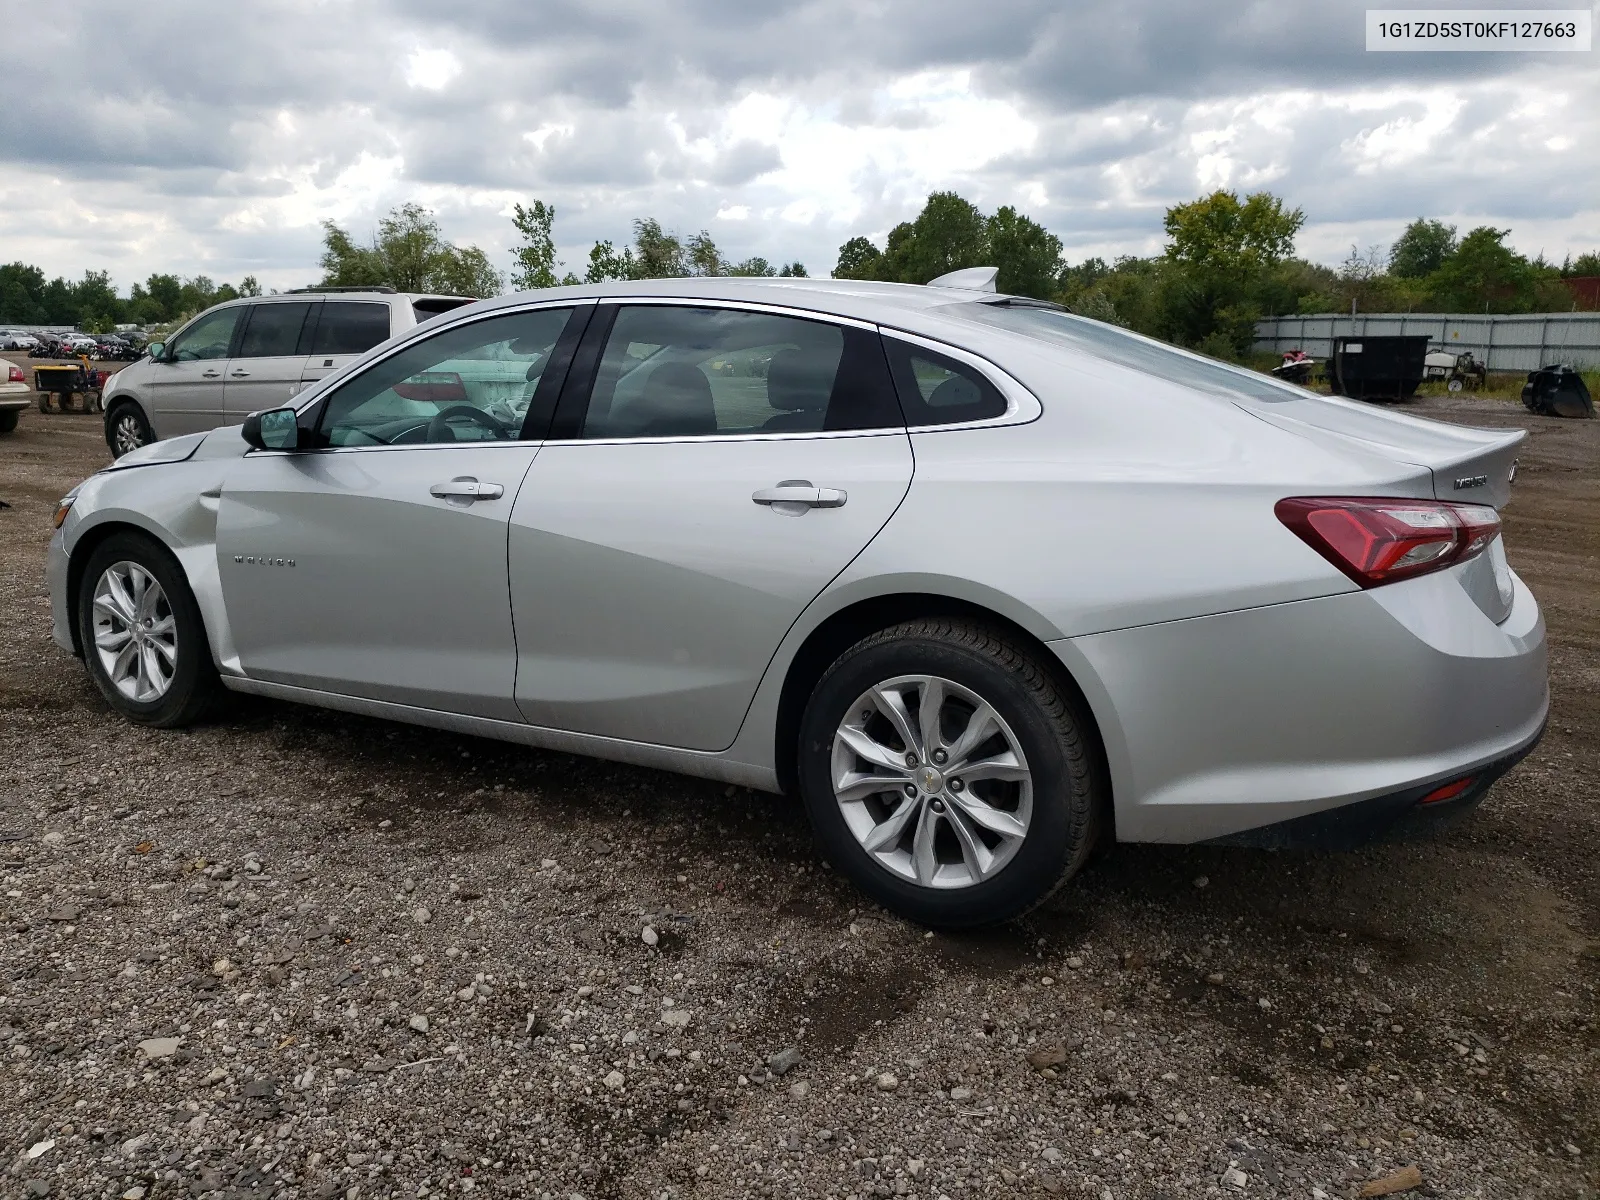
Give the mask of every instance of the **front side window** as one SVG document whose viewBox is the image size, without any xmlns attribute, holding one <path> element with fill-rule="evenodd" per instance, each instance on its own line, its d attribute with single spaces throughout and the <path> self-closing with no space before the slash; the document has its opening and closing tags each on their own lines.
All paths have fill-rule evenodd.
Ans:
<svg viewBox="0 0 1600 1200">
<path fill-rule="evenodd" d="M 311 302 L 283 302 L 261 303 L 250 306 L 250 314 L 240 346 L 239 357 L 248 358 L 283 357 L 295 355 L 302 335 L 302 329 L 312 308 Z"/>
<path fill-rule="evenodd" d="M 174 361 L 190 361 L 223 359 L 228 357 L 236 327 L 245 310 L 244 306 L 233 306 L 216 310 L 201 317 L 175 338 L 167 357 Z"/>
<path fill-rule="evenodd" d="M 515 439 L 521 437 L 527 413 L 543 380 L 545 368 L 573 310 L 564 308 L 511 313 L 451 328 L 422 339 L 356 375 L 331 393 L 323 407 L 313 444 L 323 446 L 371 446 Z"/>
<path fill-rule="evenodd" d="M 594 439 L 705 436 L 899 427 L 902 423 L 876 333 L 801 318 L 724 308 L 630 305 L 618 309 L 596 375 L 579 437 Z"/>
<path fill-rule="evenodd" d="M 323 305 L 310 353 L 314 355 L 341 355 L 360 354 L 390 338 L 390 318 L 388 305 L 383 303 L 344 301 L 326 301 Z"/>
<path fill-rule="evenodd" d="M 891 338 L 885 338 L 885 344 L 907 423 L 911 427 L 955 424 L 1004 416 L 1008 407 L 1005 397 L 991 381 L 978 370 L 951 357 Z"/>
</svg>

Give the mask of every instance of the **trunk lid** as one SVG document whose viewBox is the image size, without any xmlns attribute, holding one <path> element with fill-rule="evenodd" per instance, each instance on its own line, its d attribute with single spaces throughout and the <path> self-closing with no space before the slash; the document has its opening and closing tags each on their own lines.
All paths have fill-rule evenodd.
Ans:
<svg viewBox="0 0 1600 1200">
<path fill-rule="evenodd" d="M 1309 396 L 1259 403 L 1236 399 L 1238 406 L 1262 421 L 1317 442 L 1358 446 L 1401 463 L 1423 467 L 1431 472 L 1435 499 L 1502 507 L 1508 499 L 1518 447 L 1527 436 L 1525 430 L 1490 430 L 1445 424 L 1338 398 Z"/>
</svg>

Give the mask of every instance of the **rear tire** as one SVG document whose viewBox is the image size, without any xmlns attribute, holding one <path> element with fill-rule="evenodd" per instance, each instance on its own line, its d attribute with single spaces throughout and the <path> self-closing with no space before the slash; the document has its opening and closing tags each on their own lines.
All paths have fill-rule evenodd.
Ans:
<svg viewBox="0 0 1600 1200">
<path fill-rule="evenodd" d="M 1107 804 L 1088 717 L 1045 668 L 1003 633 L 980 623 L 936 618 L 904 623 L 865 638 L 840 656 L 819 681 L 802 716 L 798 766 L 801 794 L 826 857 L 874 900 L 910 920 L 938 928 L 968 928 L 1008 921 L 1037 907 L 1084 865 L 1097 840 Z M 963 738 L 981 727 L 983 706 L 991 711 L 993 734 L 970 745 Z M 922 723 L 928 697 L 937 698 L 932 722 Z"/>
<path fill-rule="evenodd" d="M 77 621 L 85 662 L 96 685 L 109 704 L 133 723 L 163 728 L 179 727 L 195 723 L 215 710 L 223 694 L 198 606 L 181 567 L 165 547 L 141 534 L 119 532 L 92 550 L 85 567 L 77 599 Z M 119 662 L 120 655 L 131 647 L 131 655 Z"/>
<path fill-rule="evenodd" d="M 12 433 L 16 428 L 19 418 L 19 410 L 12 409 L 0 410 L 0 435 Z"/>
<path fill-rule="evenodd" d="M 105 420 L 105 435 L 108 446 L 115 457 L 119 458 L 132 450 L 155 441 L 153 429 L 137 403 L 127 400 L 114 403 Z"/>
</svg>

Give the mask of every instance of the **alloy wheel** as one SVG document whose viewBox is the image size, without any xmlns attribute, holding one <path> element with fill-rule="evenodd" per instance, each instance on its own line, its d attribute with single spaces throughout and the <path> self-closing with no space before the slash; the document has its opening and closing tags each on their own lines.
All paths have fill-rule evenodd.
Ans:
<svg viewBox="0 0 1600 1200">
<path fill-rule="evenodd" d="M 93 595 L 93 639 L 98 660 L 109 681 L 124 698 L 141 704 L 159 701 L 171 687 L 176 668 L 178 647 L 175 616 L 165 592 L 152 574 L 138 563 L 122 560 L 107 567 L 98 580 Z"/>
<path fill-rule="evenodd" d="M 877 865 L 919 886 L 943 889 L 970 887 L 994 876 L 1014 857 L 1027 835 L 1033 807 L 1032 776 L 1018 738 L 994 708 L 971 689 L 939 676 L 914 675 L 891 678 L 864 692 L 849 708 L 834 735 L 831 762 L 833 792 L 851 832 Z"/>
<path fill-rule="evenodd" d="M 138 448 L 144 444 L 143 433 L 138 417 L 131 412 L 124 412 L 115 421 L 113 427 L 113 437 L 114 449 L 118 457 Z"/>
</svg>

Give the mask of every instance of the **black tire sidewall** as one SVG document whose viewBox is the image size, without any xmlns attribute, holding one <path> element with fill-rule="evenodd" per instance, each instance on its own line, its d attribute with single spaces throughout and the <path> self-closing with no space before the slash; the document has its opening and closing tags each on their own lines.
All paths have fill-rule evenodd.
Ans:
<svg viewBox="0 0 1600 1200">
<path fill-rule="evenodd" d="M 801 792 L 822 849 L 830 861 L 883 906 L 923 924 L 953 929 L 1002 922 L 1031 909 L 1062 880 L 1067 862 L 1081 859 L 1078 842 L 1090 836 L 1087 828 L 1075 830 L 1067 798 L 1072 789 L 1088 786 L 1085 778 L 1074 779 L 1059 731 L 1022 678 L 982 653 L 960 644 L 929 637 L 910 636 L 869 645 L 841 657 L 818 684 L 803 716 L 798 761 Z M 871 687 L 893 677 L 912 674 L 937 675 L 967 687 L 995 708 L 1019 739 L 1033 778 L 1033 810 L 1027 837 L 1014 858 L 992 879 L 960 889 L 928 889 L 897 877 L 874 861 L 851 832 L 833 793 L 831 778 L 832 740 L 848 706 Z"/>
<path fill-rule="evenodd" d="M 199 696 L 213 683 L 215 671 L 202 617 L 184 573 L 169 551 L 145 535 L 117 533 L 90 551 L 78 591 L 76 616 L 85 662 L 92 679 L 110 706 L 136 724 L 163 726 L 184 724 L 193 718 Z M 94 647 L 93 596 L 102 574 L 109 566 L 124 561 L 136 562 L 154 576 L 165 593 L 174 616 L 178 644 L 177 661 L 171 686 L 159 700 L 141 703 L 124 697 L 106 675 Z"/>
</svg>

